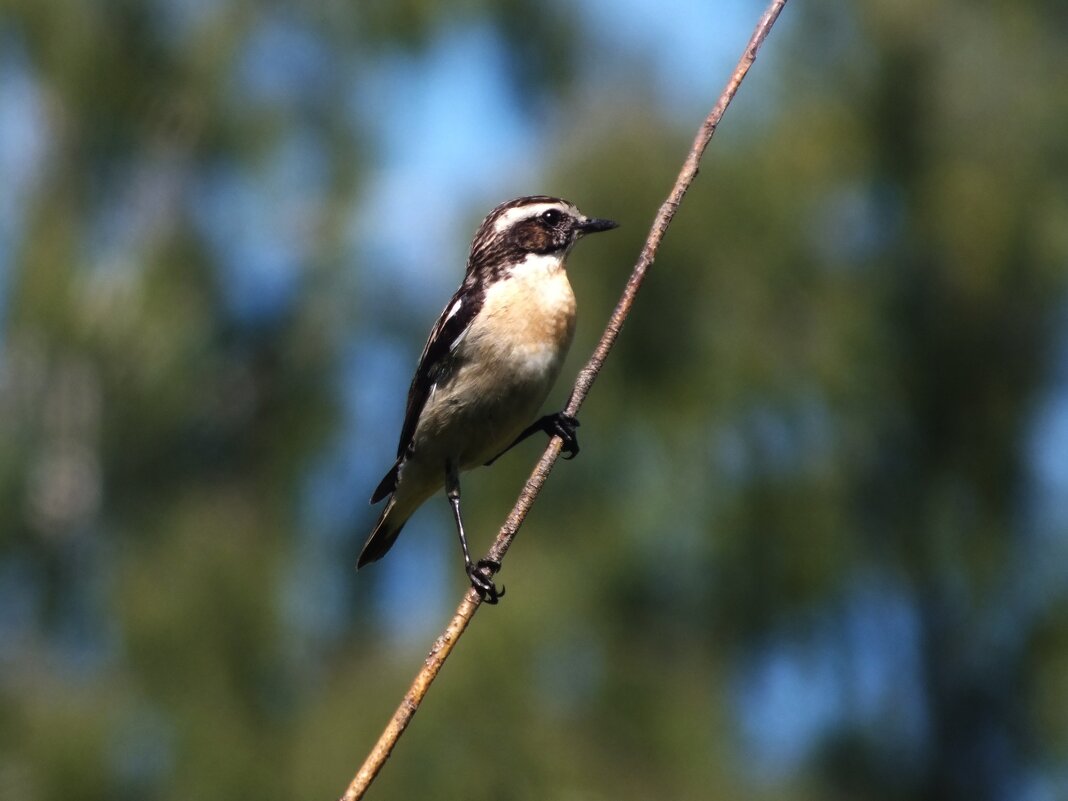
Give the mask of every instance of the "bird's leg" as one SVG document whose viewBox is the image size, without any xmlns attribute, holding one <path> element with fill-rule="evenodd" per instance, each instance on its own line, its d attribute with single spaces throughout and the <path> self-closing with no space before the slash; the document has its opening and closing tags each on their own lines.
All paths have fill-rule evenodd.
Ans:
<svg viewBox="0 0 1068 801">
<path fill-rule="evenodd" d="M 454 462 L 449 461 L 446 466 L 446 490 L 448 499 L 452 508 L 465 563 L 466 572 L 472 585 L 485 602 L 495 605 L 506 592 L 503 586 L 498 590 L 489 577 L 500 568 L 500 563 L 493 560 L 483 559 L 474 564 L 470 556 L 460 510 L 460 488 L 458 470 Z"/>
<path fill-rule="evenodd" d="M 506 452 L 535 433 L 543 432 L 551 436 L 559 436 L 563 443 L 561 449 L 565 459 L 570 460 L 579 453 L 579 448 L 576 431 L 580 424 L 576 418 L 563 412 L 556 413 L 544 416 L 529 426 L 508 446 L 484 465 L 490 465 Z"/>
</svg>

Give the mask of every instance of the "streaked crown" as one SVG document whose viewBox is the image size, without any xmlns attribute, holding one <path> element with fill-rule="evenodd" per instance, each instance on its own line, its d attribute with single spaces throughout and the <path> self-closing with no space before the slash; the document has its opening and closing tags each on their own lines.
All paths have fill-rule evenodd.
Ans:
<svg viewBox="0 0 1068 801">
<path fill-rule="evenodd" d="M 618 224 L 610 220 L 587 217 L 573 204 L 563 199 L 541 195 L 534 195 L 511 200 L 496 207 L 482 222 L 474 238 L 468 265 L 468 274 L 476 273 L 488 278 L 496 277 L 510 265 L 519 262 L 529 254 L 559 254 L 562 258 L 584 234 L 614 229 Z"/>
</svg>

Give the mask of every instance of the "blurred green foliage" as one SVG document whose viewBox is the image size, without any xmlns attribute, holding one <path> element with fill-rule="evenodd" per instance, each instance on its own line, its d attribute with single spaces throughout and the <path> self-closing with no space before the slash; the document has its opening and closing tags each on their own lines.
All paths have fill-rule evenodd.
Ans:
<svg viewBox="0 0 1068 801">
<path fill-rule="evenodd" d="M 1047 508 L 1034 457 L 1044 405 L 1067 393 L 1065 304 L 1068 273 L 1068 27 L 1056 3 L 873 2 L 860 6 L 822 1 L 790 5 L 714 141 L 612 357 L 582 412 L 582 458 L 559 466 L 508 557 L 505 603 L 478 616 L 374 788 L 374 798 L 613 799 L 679 798 L 1052 799 L 1068 795 L 1068 522 Z M 551 172 L 528 191 L 553 191 L 625 226 L 574 254 L 572 276 L 582 311 L 572 369 L 592 347 L 697 126 L 668 115 L 641 58 L 611 55 L 564 3 L 197 3 L 7 0 L 0 11 L 0 82 L 28 69 L 42 88 L 46 152 L 10 204 L 0 366 L 0 797 L 13 799 L 332 798 L 340 793 L 398 702 L 431 639 L 390 633 L 386 566 L 349 573 L 372 512 L 353 513 L 330 553 L 345 592 L 343 626 L 317 634 L 296 626 L 291 606 L 328 579 L 298 570 L 317 535 L 303 513 L 310 471 L 339 438 L 346 412 L 341 390 L 351 348 L 400 326 L 414 354 L 429 324 L 367 315 L 375 262 L 352 260 L 348 238 L 376 160 L 364 125 L 382 110 L 353 104 L 345 77 L 397 52 L 420 53 L 446 26 L 485 25 L 508 44 L 511 91 L 529 114 L 552 120 Z M 241 219 L 212 241 L 211 224 L 228 200 L 211 200 L 230 171 L 268 175 L 293 130 L 312 130 L 326 166 L 311 216 L 297 203 L 300 272 L 272 314 L 244 314 L 227 282 L 227 246 Z M 309 33 L 327 58 L 317 89 L 293 102 L 251 97 L 240 82 L 248 42 L 270 14 Z M 464 480 L 471 527 L 484 547 L 530 467 L 534 445 Z M 447 544 L 448 593 L 426 614 L 430 630 L 445 622 L 464 584 L 443 503 L 434 522 Z M 387 468 L 390 453 L 361 446 L 360 459 Z M 593 70 L 601 56 L 621 73 Z"/>
</svg>

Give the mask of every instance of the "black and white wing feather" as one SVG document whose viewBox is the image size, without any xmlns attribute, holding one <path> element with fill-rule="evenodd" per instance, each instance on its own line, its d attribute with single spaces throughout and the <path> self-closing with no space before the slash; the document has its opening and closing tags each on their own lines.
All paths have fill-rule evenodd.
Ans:
<svg viewBox="0 0 1068 801">
<path fill-rule="evenodd" d="M 467 333 L 471 324 L 484 302 L 484 292 L 479 282 L 469 275 L 449 302 L 433 327 L 423 350 L 409 390 L 405 416 L 397 448 L 397 461 L 379 484 L 371 498 L 371 503 L 376 503 L 394 490 L 400 465 L 411 448 L 421 414 L 439 379 L 448 372 L 452 355 Z"/>
</svg>

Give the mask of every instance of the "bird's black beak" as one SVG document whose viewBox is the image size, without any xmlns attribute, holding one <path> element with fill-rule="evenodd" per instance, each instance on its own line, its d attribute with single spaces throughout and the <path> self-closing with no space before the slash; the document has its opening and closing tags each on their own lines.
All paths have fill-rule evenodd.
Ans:
<svg viewBox="0 0 1068 801">
<path fill-rule="evenodd" d="M 577 229 L 583 234 L 607 231 L 618 227 L 618 223 L 612 220 L 596 218 L 588 218 L 578 224 Z"/>
</svg>

